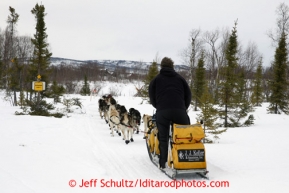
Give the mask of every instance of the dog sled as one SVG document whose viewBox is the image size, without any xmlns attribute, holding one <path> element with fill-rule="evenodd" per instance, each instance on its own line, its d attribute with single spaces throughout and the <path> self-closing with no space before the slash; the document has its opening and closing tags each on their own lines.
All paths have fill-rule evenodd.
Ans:
<svg viewBox="0 0 289 193">
<path fill-rule="evenodd" d="M 190 125 L 183 125 L 173 124 L 170 126 L 170 130 L 168 146 L 168 157 L 166 167 L 162 170 L 166 175 L 172 179 L 176 179 L 179 176 L 184 176 L 194 174 L 198 175 L 202 178 L 208 179 L 207 172 L 208 174 L 207 168 L 204 143 L 203 145 L 202 140 L 205 136 L 201 123 Z M 158 131 L 156 125 L 154 117 L 148 124 L 148 130 L 145 136 L 148 153 L 152 163 L 158 167 L 159 163 L 159 157 L 160 153 L 159 148 L 159 144 L 157 136 Z"/>
</svg>

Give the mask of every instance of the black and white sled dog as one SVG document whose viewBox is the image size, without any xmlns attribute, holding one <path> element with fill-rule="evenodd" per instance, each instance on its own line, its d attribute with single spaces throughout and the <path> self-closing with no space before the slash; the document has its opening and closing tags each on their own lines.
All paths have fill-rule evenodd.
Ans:
<svg viewBox="0 0 289 193">
<path fill-rule="evenodd" d="M 103 95 L 102 97 L 104 100 L 106 105 L 104 105 L 105 109 L 104 107 L 104 118 L 107 124 L 108 122 L 109 124 L 109 117 L 110 119 L 108 112 L 109 114 L 108 110 L 109 112 L 110 100 L 112 99 L 109 99 L 113 97 L 109 94 L 110 95 Z"/>
<path fill-rule="evenodd" d="M 106 102 L 104 97 L 106 96 L 104 96 L 98 100 L 99 109 L 98 107 L 98 109 L 101 119 L 106 115 L 108 108 L 108 106 Z"/>
<path fill-rule="evenodd" d="M 139 111 L 133 108 L 130 108 L 129 111 L 129 115 L 131 116 L 133 123 L 134 121 L 133 125 L 135 126 L 134 129 L 136 132 L 137 135 L 139 132 L 139 128 L 141 120 L 141 115 Z"/>
<path fill-rule="evenodd" d="M 128 113 L 127 109 L 123 106 L 121 106 L 120 109 L 120 129 L 123 135 L 123 140 L 125 140 L 125 143 L 128 144 L 130 142 L 134 142 L 133 137 L 133 130 L 136 125 L 134 120 L 133 122 L 132 116 Z"/>
</svg>

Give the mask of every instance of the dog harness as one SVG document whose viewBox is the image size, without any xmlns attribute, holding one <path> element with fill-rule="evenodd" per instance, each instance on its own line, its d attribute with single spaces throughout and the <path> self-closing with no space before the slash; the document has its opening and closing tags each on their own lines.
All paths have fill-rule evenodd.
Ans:
<svg viewBox="0 0 289 193">
<path fill-rule="evenodd" d="M 120 118 L 119 117 L 115 115 L 111 115 L 113 116 L 110 116 L 110 120 L 113 124 L 117 125 L 121 124 L 119 122 L 118 124 L 114 122 L 111 118 L 114 117 Z"/>
</svg>

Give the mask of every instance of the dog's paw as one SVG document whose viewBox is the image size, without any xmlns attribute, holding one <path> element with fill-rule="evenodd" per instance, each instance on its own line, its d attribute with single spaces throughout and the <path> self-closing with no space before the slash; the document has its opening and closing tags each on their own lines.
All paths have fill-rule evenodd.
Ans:
<svg viewBox="0 0 289 193">
<path fill-rule="evenodd" d="M 130 141 L 129 140 L 125 140 L 125 142 L 127 145 Z"/>
<path fill-rule="evenodd" d="M 131 138 L 130 141 L 133 142 L 134 142 L 133 138 Z"/>
<path fill-rule="evenodd" d="M 136 134 L 139 134 L 139 131 L 136 131 Z"/>
<path fill-rule="evenodd" d="M 119 131 L 118 135 L 121 136 L 121 133 Z"/>
</svg>

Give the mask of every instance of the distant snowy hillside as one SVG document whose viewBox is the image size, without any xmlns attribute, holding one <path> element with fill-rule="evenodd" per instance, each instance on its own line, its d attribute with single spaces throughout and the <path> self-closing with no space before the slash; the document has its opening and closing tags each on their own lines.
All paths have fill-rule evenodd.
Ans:
<svg viewBox="0 0 289 193">
<path fill-rule="evenodd" d="M 106 69 L 114 70 L 116 67 L 120 67 L 132 69 L 137 69 L 144 70 L 148 69 L 152 62 L 133 61 L 123 60 L 77 60 L 62 58 L 55 57 L 51 57 L 51 65 L 55 66 L 60 65 L 69 65 L 78 66 L 86 64 L 97 64 L 102 67 Z M 187 70 L 188 68 L 188 66 L 182 65 L 177 65 L 176 63 L 175 68 L 177 71 L 182 70 Z"/>
</svg>

